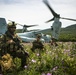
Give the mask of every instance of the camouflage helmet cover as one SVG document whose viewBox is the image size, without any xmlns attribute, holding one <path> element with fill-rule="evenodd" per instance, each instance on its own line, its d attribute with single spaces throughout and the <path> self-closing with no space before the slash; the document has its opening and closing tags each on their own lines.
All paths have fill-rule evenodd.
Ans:
<svg viewBox="0 0 76 75">
<path fill-rule="evenodd" d="M 9 25 L 6 27 L 11 28 L 16 28 L 16 25 L 18 25 L 14 22 L 10 22 L 6 25 Z"/>
<path fill-rule="evenodd" d="M 41 38 L 41 34 L 39 34 L 38 33 L 37 38 Z"/>
</svg>

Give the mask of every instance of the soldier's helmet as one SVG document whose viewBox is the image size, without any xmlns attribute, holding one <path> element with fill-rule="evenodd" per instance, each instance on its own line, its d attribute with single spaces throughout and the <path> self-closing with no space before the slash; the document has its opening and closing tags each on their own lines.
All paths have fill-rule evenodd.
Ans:
<svg viewBox="0 0 76 75">
<path fill-rule="evenodd" d="M 41 38 L 41 35 L 39 34 L 38 33 L 37 38 Z"/>
<path fill-rule="evenodd" d="M 7 28 L 16 28 L 16 25 L 18 25 L 14 22 L 10 22 L 7 24 Z"/>
</svg>

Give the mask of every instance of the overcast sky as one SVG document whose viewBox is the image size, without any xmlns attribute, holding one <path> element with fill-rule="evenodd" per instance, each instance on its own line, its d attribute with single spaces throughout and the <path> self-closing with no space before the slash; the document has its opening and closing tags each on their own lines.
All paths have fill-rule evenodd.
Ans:
<svg viewBox="0 0 76 75">
<path fill-rule="evenodd" d="M 29 25 L 37 24 L 40 26 L 33 27 L 28 29 L 46 29 L 51 27 L 52 26 L 52 22 L 46 23 L 44 22 L 52 18 L 53 17 L 50 11 L 47 7 L 43 2 L 43 0 L 0 0 L 0 17 L 1 17 L 5 18 L 8 23 L 8 20 L 11 20 L 24 25 L 24 24 Z M 76 0 L 48 0 L 49 3 L 52 7 L 56 13 L 60 14 L 61 17 L 70 18 L 76 19 Z M 68 26 L 72 24 L 76 24 L 76 21 L 62 20 L 61 18 L 60 20 L 62 23 L 62 27 L 64 27 Z M 22 27 L 18 25 L 17 28 L 22 28 Z"/>
</svg>

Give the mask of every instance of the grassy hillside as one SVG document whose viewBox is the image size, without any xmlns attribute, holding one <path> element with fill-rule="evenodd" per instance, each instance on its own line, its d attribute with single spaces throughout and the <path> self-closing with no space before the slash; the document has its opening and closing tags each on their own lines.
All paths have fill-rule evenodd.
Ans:
<svg viewBox="0 0 76 75">
<path fill-rule="evenodd" d="M 73 35 L 76 31 L 76 24 L 72 25 L 71 25 L 65 28 L 63 28 L 61 29 L 61 33 L 73 33 Z"/>
<path fill-rule="evenodd" d="M 71 25 L 65 28 L 62 28 L 61 31 L 59 39 L 63 41 L 76 41 L 76 24 L 72 25 Z"/>
<path fill-rule="evenodd" d="M 69 26 L 68 26 L 64 28 L 61 28 L 61 30 L 59 38 L 60 41 L 76 41 L 76 24 L 74 24 Z M 42 32 L 46 34 L 47 34 L 51 35 L 51 31 L 50 28 L 42 31 L 40 32 Z"/>
</svg>

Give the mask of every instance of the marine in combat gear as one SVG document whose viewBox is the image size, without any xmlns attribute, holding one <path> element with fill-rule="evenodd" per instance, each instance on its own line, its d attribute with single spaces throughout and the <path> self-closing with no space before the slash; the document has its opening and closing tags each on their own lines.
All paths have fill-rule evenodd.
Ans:
<svg viewBox="0 0 76 75">
<path fill-rule="evenodd" d="M 6 55 L 7 53 L 11 55 L 11 57 L 12 55 L 14 59 L 16 57 L 21 58 L 21 66 L 23 69 L 25 65 L 27 65 L 26 61 L 28 56 L 28 53 L 24 51 L 24 47 L 21 40 L 17 35 L 15 32 L 16 30 L 16 23 L 14 22 L 9 22 L 7 28 L 7 32 L 6 30 L 5 34 L 2 35 L 0 39 L 1 41 L 1 55 L 0 56 Z"/>
<path fill-rule="evenodd" d="M 37 37 L 35 41 L 33 41 L 31 50 L 34 51 L 36 50 L 34 49 L 43 49 L 44 47 L 43 43 L 40 41 L 41 37 L 41 35 L 37 35 Z"/>
</svg>

